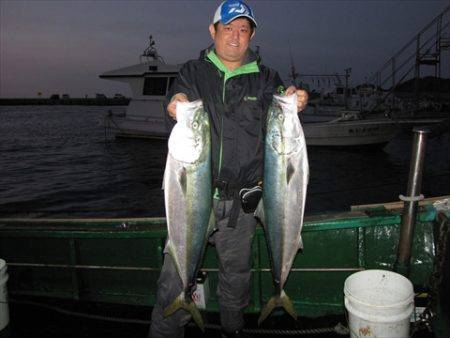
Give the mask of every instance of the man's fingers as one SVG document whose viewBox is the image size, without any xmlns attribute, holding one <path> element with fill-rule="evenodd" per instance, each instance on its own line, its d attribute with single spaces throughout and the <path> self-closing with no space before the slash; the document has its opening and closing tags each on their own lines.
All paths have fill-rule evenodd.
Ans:
<svg viewBox="0 0 450 338">
<path fill-rule="evenodd" d="M 186 94 L 182 93 L 178 93 L 174 95 L 171 100 L 167 107 L 167 110 L 169 114 L 172 118 L 176 120 L 176 108 L 177 102 L 188 102 L 188 98 Z"/>
<path fill-rule="evenodd" d="M 308 101 L 308 94 L 306 91 L 302 90 L 297 90 L 297 107 L 299 112 L 305 109 Z"/>
<path fill-rule="evenodd" d="M 172 99 L 168 105 L 167 108 L 167 110 L 169 114 L 169 116 L 176 120 L 176 103 L 177 101 Z"/>
<path fill-rule="evenodd" d="M 167 110 L 169 115 L 169 116 L 175 120 L 176 120 L 176 109 L 175 102 L 168 104 Z"/>
<path fill-rule="evenodd" d="M 175 100 L 179 102 L 188 102 L 188 98 L 186 94 L 182 93 L 178 93 L 176 94 L 172 97 L 171 101 Z"/>
<path fill-rule="evenodd" d="M 306 91 L 302 90 L 298 90 L 297 92 L 298 102 L 304 104 L 306 104 L 308 100 L 308 95 Z"/>
<path fill-rule="evenodd" d="M 294 86 L 290 86 L 286 89 L 285 94 L 287 96 L 294 94 L 296 91 L 296 87 Z"/>
<path fill-rule="evenodd" d="M 297 94 L 299 98 L 300 96 L 301 100 L 306 101 L 308 100 L 308 93 L 304 90 L 297 90 Z"/>
<path fill-rule="evenodd" d="M 294 85 L 293 87 L 292 85 L 287 88 L 285 92 L 285 96 L 287 96 L 291 95 L 295 93 L 297 94 L 297 108 L 298 112 L 304 110 L 307 104 L 308 100 L 308 94 L 305 90 L 297 89 Z"/>
</svg>

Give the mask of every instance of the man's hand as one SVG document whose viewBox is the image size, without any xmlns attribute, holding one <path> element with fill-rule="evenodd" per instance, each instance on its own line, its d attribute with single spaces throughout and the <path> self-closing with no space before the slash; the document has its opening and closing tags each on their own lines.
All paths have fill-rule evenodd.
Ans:
<svg viewBox="0 0 450 338">
<path fill-rule="evenodd" d="M 175 120 L 176 120 L 176 106 L 178 102 L 188 102 L 188 98 L 186 94 L 182 93 L 176 93 L 171 99 L 167 107 L 167 110 L 170 116 Z"/>
<path fill-rule="evenodd" d="M 305 109 L 308 102 L 308 93 L 304 90 L 298 89 L 294 86 L 291 86 L 286 89 L 285 94 L 287 96 L 291 95 L 295 93 L 297 94 L 297 111 L 300 112 L 304 110 Z"/>
</svg>

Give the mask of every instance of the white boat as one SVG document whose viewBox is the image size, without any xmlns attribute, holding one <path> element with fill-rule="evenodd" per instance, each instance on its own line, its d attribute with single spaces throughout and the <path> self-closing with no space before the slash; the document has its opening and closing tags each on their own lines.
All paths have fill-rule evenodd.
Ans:
<svg viewBox="0 0 450 338">
<path fill-rule="evenodd" d="M 140 64 L 105 72 L 99 78 L 129 83 L 133 95 L 124 115 L 108 115 L 106 119 L 106 127 L 113 129 L 118 137 L 167 138 L 173 123 L 164 108 L 164 100 L 169 88 L 176 76 L 181 65 L 172 65 L 166 64 L 156 51 L 152 37 L 150 37 L 150 46 L 143 52 Z M 398 129 L 390 119 L 367 120 L 354 118 L 358 115 L 347 112 L 341 112 L 341 117 L 328 122 L 310 123 L 303 124 L 307 144 L 315 146 L 350 146 L 384 144 L 390 141 L 395 135 Z"/>
<path fill-rule="evenodd" d="M 362 119 L 357 112 L 345 111 L 341 111 L 342 116 L 333 120 L 325 122 L 311 122 L 302 124 L 305 135 L 307 145 L 312 146 L 333 146 L 337 147 L 358 146 L 381 146 L 387 144 L 399 131 L 398 126 L 391 120 L 386 118 L 370 119 Z"/>
<path fill-rule="evenodd" d="M 155 42 L 150 35 L 150 43 L 141 56 L 139 64 L 106 72 L 100 75 L 100 78 L 105 79 L 129 83 L 132 93 L 132 98 L 126 110 L 125 115 L 111 115 L 107 116 L 106 121 L 107 126 L 115 131 L 117 136 L 130 137 L 166 138 L 170 129 L 171 124 L 170 117 L 164 113 L 164 109 L 163 105 L 167 91 L 177 75 L 181 65 L 170 65 L 165 63 L 163 59 L 159 56 L 154 46 Z"/>
</svg>

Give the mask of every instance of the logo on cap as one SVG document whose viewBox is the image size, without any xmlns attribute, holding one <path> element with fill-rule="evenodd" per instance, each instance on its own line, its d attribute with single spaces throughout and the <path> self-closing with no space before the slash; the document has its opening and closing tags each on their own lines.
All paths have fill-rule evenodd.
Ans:
<svg viewBox="0 0 450 338">
<path fill-rule="evenodd" d="M 244 5 L 239 3 L 238 2 L 238 7 L 232 7 L 233 5 L 230 6 L 231 8 L 230 9 L 228 12 L 228 14 L 236 13 L 241 14 L 248 14 L 248 12 Z"/>
</svg>

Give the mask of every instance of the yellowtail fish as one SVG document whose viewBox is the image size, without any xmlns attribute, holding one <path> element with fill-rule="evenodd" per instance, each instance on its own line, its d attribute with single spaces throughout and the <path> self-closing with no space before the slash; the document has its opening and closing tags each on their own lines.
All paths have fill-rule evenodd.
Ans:
<svg viewBox="0 0 450 338">
<path fill-rule="evenodd" d="M 200 328 L 204 331 L 204 324 L 200 313 L 192 299 L 192 295 L 196 277 L 208 239 L 214 225 L 212 206 L 211 149 L 210 126 L 208 115 L 204 109 L 201 100 L 187 103 L 177 103 L 177 122 L 170 135 L 168 143 L 168 153 L 163 182 L 168 233 L 168 239 L 165 251 L 171 255 L 183 285 L 183 290 L 164 311 L 164 316 L 169 316 L 181 308 L 190 312 L 194 320 Z"/>
<path fill-rule="evenodd" d="M 271 261 L 272 275 L 275 288 L 275 294 L 264 307 L 258 320 L 259 324 L 268 317 L 274 308 L 281 306 L 296 320 L 297 316 L 291 301 L 283 289 L 298 249 L 303 247 L 301 235 L 309 174 L 309 169 L 305 137 L 297 113 L 297 96 L 295 94 L 288 96 L 280 96 L 274 95 L 273 102 L 268 112 L 267 121 L 267 128 L 265 142 L 265 151 L 263 187 L 263 196 L 254 215 L 263 223 Z"/>
</svg>

